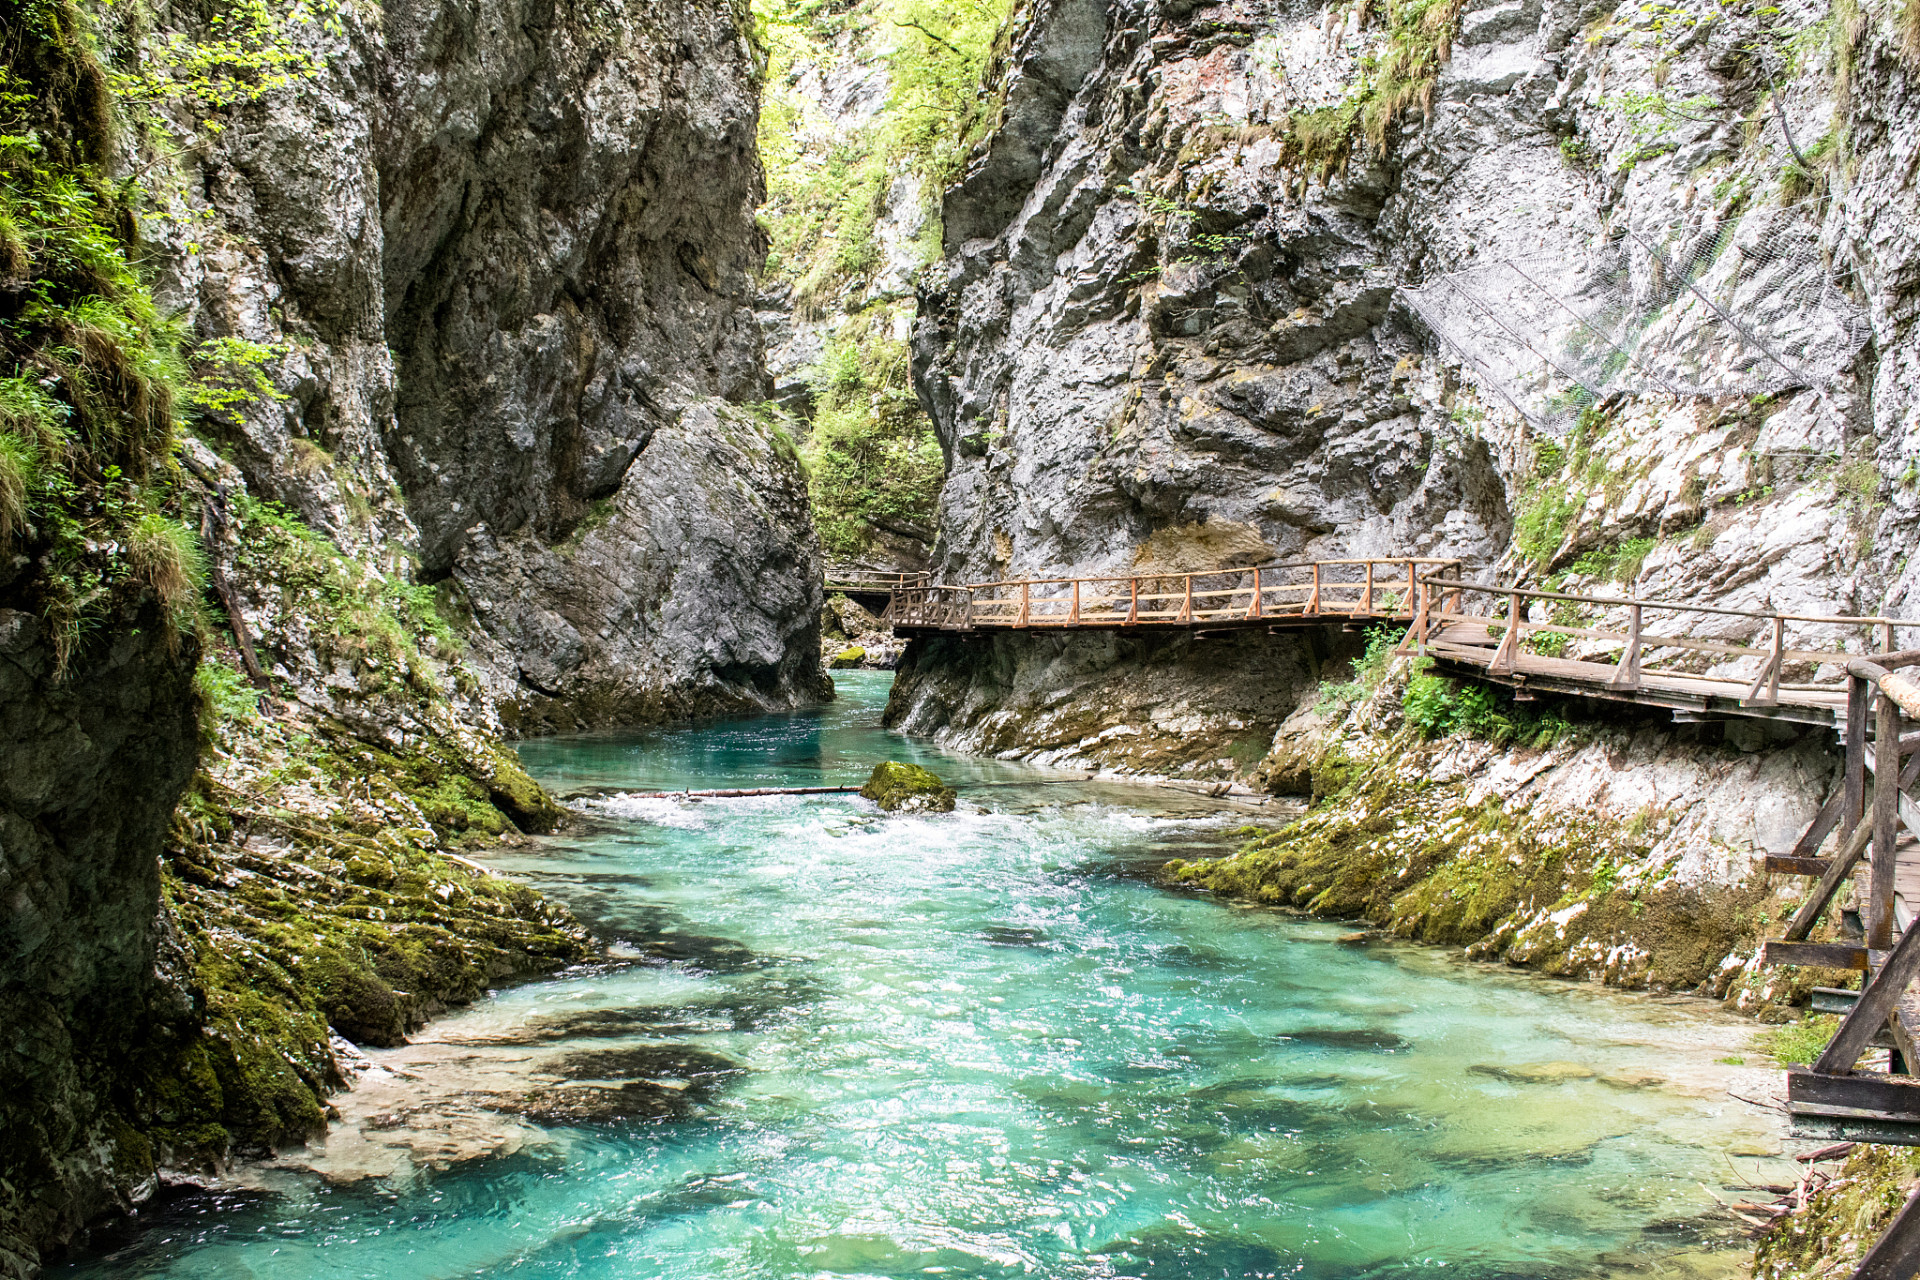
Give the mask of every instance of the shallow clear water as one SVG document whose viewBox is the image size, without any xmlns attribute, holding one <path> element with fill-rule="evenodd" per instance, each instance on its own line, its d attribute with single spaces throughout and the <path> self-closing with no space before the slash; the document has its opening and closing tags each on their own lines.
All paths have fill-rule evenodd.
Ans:
<svg viewBox="0 0 1920 1280">
<path fill-rule="evenodd" d="M 191 1197 L 148 1212 L 145 1226 L 61 1275 L 208 1277 L 767 1277 L 901 1275 L 1099 1277 L 1390 1276 L 1437 1269 L 1453 1277 L 1734 1273 L 1738 1251 L 1704 1188 L 1729 1178 L 1729 1150 L 1775 1139 L 1768 1118 L 1723 1096 L 1727 1072 L 1712 1061 L 1746 1032 L 1698 1006 L 1631 998 L 1473 965 L 1431 947 L 1342 944 L 1347 928 L 1158 890 L 1136 873 L 1168 857 L 1228 847 L 1245 812 L 1151 788 L 1049 780 L 1028 769 L 949 757 L 878 730 L 886 676 L 850 675 L 825 714 L 526 744 L 527 765 L 556 790 L 856 782 L 881 757 L 920 759 L 963 788 L 961 813 L 890 819 L 850 796 L 689 802 L 601 795 L 594 829 L 494 859 L 575 905 L 628 961 L 505 990 L 436 1024 L 409 1067 L 426 1088 L 521 1071 L 551 1093 L 586 1082 L 677 1101 L 666 1113 L 538 1127 L 494 1156 L 346 1180 L 286 1174 L 273 1192 Z"/>
</svg>

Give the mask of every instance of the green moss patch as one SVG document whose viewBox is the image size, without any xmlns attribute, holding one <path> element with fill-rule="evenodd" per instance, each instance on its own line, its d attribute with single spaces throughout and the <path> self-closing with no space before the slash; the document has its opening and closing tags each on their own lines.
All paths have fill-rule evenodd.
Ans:
<svg viewBox="0 0 1920 1280">
<path fill-rule="evenodd" d="M 1250 842 L 1225 859 L 1169 863 L 1164 872 L 1172 881 L 1231 896 L 1328 916 L 1363 919 L 1414 940 L 1468 947 L 1468 954 L 1633 988 L 1706 989 L 1718 997 L 1744 969 L 1726 961 L 1753 949 L 1767 920 L 1768 893 L 1758 885 L 1706 889 L 1674 884 L 1648 860 L 1662 821 L 1656 815 L 1618 824 L 1573 814 L 1515 812 L 1498 798 L 1473 801 L 1464 782 L 1435 785 L 1427 778 L 1434 748 L 1411 728 L 1368 754 L 1335 744 L 1313 769 L 1317 806 L 1299 822 Z"/>
</svg>

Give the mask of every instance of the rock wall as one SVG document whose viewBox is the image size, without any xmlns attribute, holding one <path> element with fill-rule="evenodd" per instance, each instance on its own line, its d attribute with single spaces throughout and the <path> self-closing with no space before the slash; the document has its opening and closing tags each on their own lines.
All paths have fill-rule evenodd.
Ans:
<svg viewBox="0 0 1920 1280">
<path fill-rule="evenodd" d="M 1201 569 L 1362 555 L 1455 555 L 1479 578 L 1804 614 L 1917 616 L 1913 548 L 1920 509 L 1920 408 L 1914 401 L 1916 61 L 1892 14 L 1878 9 L 1476 0 L 1450 7 L 1042 0 L 1025 7 L 999 82 L 1001 124 L 945 198 L 945 260 L 922 283 L 915 378 L 950 460 L 934 563 L 943 581 Z M 1361 638 L 1320 633 L 1169 640 L 1025 634 L 915 641 L 904 657 L 888 721 L 972 749 L 1063 764 L 1242 782 L 1315 797 L 1307 819 L 1221 863 L 1173 866 L 1175 879 L 1235 895 L 1345 916 L 1575 977 L 1702 990 L 1753 1006 L 1792 1000 L 1814 976 L 1758 971 L 1750 953 L 1790 886 L 1766 880 L 1756 855 L 1788 848 L 1836 776 L 1832 735 L 1745 724 L 1684 726 L 1591 703 L 1476 701 L 1475 725 L 1428 738 L 1401 703 L 1410 671 L 1363 655 Z M 1878 647 L 1870 628 L 1832 624 L 1799 633 L 1822 647 Z M 1754 641 L 1753 625 L 1725 620 L 1714 637 Z"/>
<path fill-rule="evenodd" d="M 237 337 L 283 350 L 265 371 L 287 398 L 213 416 L 205 430 L 263 496 L 280 500 L 357 556 L 444 588 L 450 608 L 473 625 L 478 717 L 526 733 L 794 705 L 827 696 L 817 669 L 818 555 L 796 457 L 746 406 L 768 395 L 751 295 L 765 243 L 752 218 L 762 188 L 754 149 L 758 82 L 744 9 L 692 0 L 613 11 L 510 3 L 473 10 L 428 3 L 350 12 L 291 33 L 316 60 L 317 75 L 230 109 L 217 136 L 201 140 L 147 231 L 169 265 L 160 291 L 204 339 Z"/>
<path fill-rule="evenodd" d="M 0 609 L 0 944 L 0 1227 L 0 1276 L 28 1275 L 40 1243 L 62 1237 L 102 1209 L 128 1205 L 152 1191 L 153 1165 L 144 1137 L 130 1129 L 105 1081 L 114 1081 L 127 1059 L 157 1053 L 192 1034 L 195 1018 L 180 945 L 160 911 L 161 852 L 174 805 L 192 773 L 198 746 L 191 682 L 196 648 L 170 645 L 151 600 L 118 618 L 112 643 L 92 647 L 58 679 L 53 645 L 37 617 L 17 609 Z"/>
<path fill-rule="evenodd" d="M 552 827 L 560 811 L 499 745 L 499 736 L 795 705 L 831 695 L 819 668 L 819 557 L 794 449 L 748 407 L 767 395 L 750 295 L 765 245 L 755 227 L 757 72 L 744 6 L 691 0 L 661 5 L 325 6 L 312 20 L 210 30 L 198 6 L 105 6 L 34 28 L 65 60 L 47 82 L 80 89 L 78 140 L 55 157 L 114 200 L 112 229 L 154 274 L 114 285 L 126 315 L 177 315 L 188 376 L 164 370 L 171 330 L 142 333 L 190 436 L 175 450 L 164 396 L 127 374 L 114 391 L 157 409 L 156 459 L 106 472 L 90 457 L 75 511 L 58 509 L 59 488 L 29 490 L 31 520 L 0 527 L 0 1057 L 0 1275 L 21 1276 L 98 1214 L 140 1203 L 166 1177 L 311 1134 L 339 1077 L 329 1034 L 383 1043 L 499 979 L 589 956 L 587 934 L 564 910 L 451 854 Z M 113 607 L 57 650 L 43 620 L 66 565 L 55 537 L 122 508 L 185 541 L 167 602 L 142 588 L 141 548 L 104 547 L 112 577 L 73 609 Z M 3 274 L 56 281 L 35 238 L 26 268 L 10 221 Z M 48 378 L 42 354 L 9 342 L 0 375 Z M 179 51 L 217 38 L 233 41 L 184 70 Z M 289 945 L 283 921 L 297 912 L 315 945 Z M 9 210 L 37 190 L 7 167 Z M 60 41 L 90 25 L 99 53 Z M 204 601 L 194 580 L 202 553 L 214 572 Z M 259 690 L 241 674 L 250 654 L 264 670 Z"/>
<path fill-rule="evenodd" d="M 1821 43 L 1825 6 L 1796 5 L 1769 29 L 1750 11 L 1685 3 L 1666 9 L 1467 0 L 1427 82 L 1411 79 L 1375 137 L 1358 123 L 1383 106 L 1361 62 L 1426 47 L 1405 29 L 1352 7 L 1055 0 L 1028 6 L 1003 75 L 1002 124 L 945 199 L 946 259 L 923 287 L 915 341 L 917 387 L 949 454 L 935 566 L 947 582 L 1392 553 L 1461 556 L 1471 573 L 1752 608 L 1835 614 L 1912 613 L 1920 412 L 1911 399 L 1914 296 L 1911 68 L 1889 15 L 1864 11 L 1836 46 Z M 1783 378 L 1726 323 L 1697 327 L 1698 365 L 1748 370 L 1674 397 L 1667 372 L 1614 374 L 1585 414 L 1555 413 L 1469 349 L 1498 335 L 1498 310 L 1436 332 L 1430 301 L 1448 273 L 1524 263 L 1547 298 L 1586 308 L 1610 287 L 1665 324 L 1687 295 L 1660 283 L 1664 261 L 1767 264 L 1727 295 L 1795 369 Z M 1046 684 L 1061 662 L 1056 641 L 1003 640 L 992 662 L 948 663 L 914 652 L 891 719 L 1011 751 L 1061 751 L 1060 726 L 1000 691 Z M 1124 765 L 1156 736 L 1176 760 L 1192 702 L 1217 726 L 1256 720 L 1272 689 L 1179 678 L 1176 658 L 1152 700 L 1076 701 L 1082 760 Z M 1164 650 L 1077 640 L 1070 647 L 1115 690 L 1169 661 Z M 1782 278 L 1788 260 L 1832 262 L 1821 312 Z M 1302 667 L 1301 641 L 1274 636 L 1257 670 Z M 1838 627 L 1821 638 L 1861 645 L 1869 637 Z M 1211 740 L 1185 762 L 1217 759 Z"/>
</svg>

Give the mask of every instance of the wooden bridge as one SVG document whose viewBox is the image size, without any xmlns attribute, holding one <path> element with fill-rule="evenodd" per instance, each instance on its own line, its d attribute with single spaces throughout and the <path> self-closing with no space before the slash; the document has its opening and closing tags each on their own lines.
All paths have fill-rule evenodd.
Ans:
<svg viewBox="0 0 1920 1280">
<path fill-rule="evenodd" d="M 896 592 L 886 616 L 898 634 L 1038 629 L 1219 631 L 1245 628 L 1300 629 L 1312 626 L 1412 622 L 1421 573 L 1438 569 L 1460 570 L 1459 560 L 1403 557 L 1314 561 L 1199 572 L 1012 580 L 953 586 L 928 585 Z"/>
<path fill-rule="evenodd" d="M 1398 653 L 1428 658 L 1439 671 L 1507 686 L 1518 700 L 1552 692 L 1663 707 L 1680 721 L 1748 717 L 1837 726 L 1845 743 L 1841 783 L 1788 855 L 1767 855 L 1765 872 L 1810 877 L 1811 889 L 1780 938 L 1765 943 L 1762 962 L 1861 971 L 1862 989 L 1816 988 L 1815 1008 L 1845 1015 L 1819 1059 L 1787 1070 L 1786 1101 L 1798 1137 L 1920 1145 L 1920 999 L 1908 991 L 1920 971 L 1920 807 L 1911 794 L 1920 778 L 1920 733 L 1902 733 L 1907 718 L 1920 719 L 1920 687 L 1903 672 L 1920 664 L 1920 649 L 1897 650 L 1902 631 L 1920 635 L 1920 623 L 1890 617 L 1772 613 L 1637 598 L 1584 595 L 1467 582 L 1457 560 L 1409 557 L 1305 562 L 1196 573 L 1024 579 L 953 586 L 914 583 L 893 592 L 887 615 L 898 633 L 921 634 L 1086 629 L 1202 632 L 1257 627 L 1275 631 L 1327 625 L 1405 624 Z M 1915 1194 L 1854 1273 L 1855 1280 L 1911 1280 L 1920 1270 L 1920 1194 Z M 1867 885 L 1834 911 L 1849 877 L 1864 866 Z M 1887 1050 L 1886 1071 L 1861 1069 L 1862 1054 L 1874 1046 Z M 1809 940 L 1824 917 L 1835 940 Z"/>
</svg>

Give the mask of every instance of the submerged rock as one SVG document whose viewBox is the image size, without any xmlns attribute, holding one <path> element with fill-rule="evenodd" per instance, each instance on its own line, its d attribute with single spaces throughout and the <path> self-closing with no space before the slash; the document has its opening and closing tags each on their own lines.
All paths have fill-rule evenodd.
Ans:
<svg viewBox="0 0 1920 1280">
<path fill-rule="evenodd" d="M 859 794 L 889 812 L 950 812 L 954 809 L 957 792 L 928 770 L 915 765 L 889 761 L 876 765 Z"/>
<path fill-rule="evenodd" d="M 1477 1064 L 1469 1068 L 1471 1072 L 1490 1076 L 1510 1082 L 1527 1084 L 1556 1083 L 1570 1080 L 1594 1078 L 1598 1073 L 1584 1065 L 1566 1061 L 1549 1061 L 1523 1064 Z"/>
</svg>

